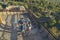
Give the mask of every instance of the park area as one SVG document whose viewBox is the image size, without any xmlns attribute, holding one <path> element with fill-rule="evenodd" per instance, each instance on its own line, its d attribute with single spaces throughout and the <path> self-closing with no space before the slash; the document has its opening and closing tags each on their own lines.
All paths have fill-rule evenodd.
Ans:
<svg viewBox="0 0 60 40">
<path fill-rule="evenodd" d="M 48 0 L 0 0 L 0 40 L 60 40 L 60 1 L 58 0 L 57 1 L 53 0 L 54 1 Z M 22 26 L 23 27 L 22 29 L 22 33 L 20 27 Z M 21 19 L 22 23 L 21 25 L 20 21 Z"/>
</svg>

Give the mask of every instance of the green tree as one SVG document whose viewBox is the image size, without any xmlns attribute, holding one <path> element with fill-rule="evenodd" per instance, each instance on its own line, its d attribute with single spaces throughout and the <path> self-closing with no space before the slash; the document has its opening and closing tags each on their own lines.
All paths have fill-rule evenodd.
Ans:
<svg viewBox="0 0 60 40">
<path fill-rule="evenodd" d="M 4 10 L 7 6 L 6 4 L 5 4 L 3 4 L 1 5 Z"/>
</svg>

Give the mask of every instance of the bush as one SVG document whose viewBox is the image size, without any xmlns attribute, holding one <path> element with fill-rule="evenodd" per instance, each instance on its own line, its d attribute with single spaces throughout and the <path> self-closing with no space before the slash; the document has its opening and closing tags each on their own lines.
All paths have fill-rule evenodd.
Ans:
<svg viewBox="0 0 60 40">
<path fill-rule="evenodd" d="M 6 4 L 5 4 L 3 4 L 1 5 L 4 10 L 7 6 Z"/>
<path fill-rule="evenodd" d="M 25 3 L 21 2 L 18 2 L 18 5 L 23 5 Z"/>
<path fill-rule="evenodd" d="M 0 3 L 1 6 L 3 4 L 1 3 Z"/>
<path fill-rule="evenodd" d="M 47 8 L 49 9 L 53 9 L 53 6 L 49 5 Z"/>
<path fill-rule="evenodd" d="M 9 5 L 13 5 L 14 3 L 10 1 L 11 2 L 8 2 Z"/>
<path fill-rule="evenodd" d="M 26 4 L 23 6 L 28 9 L 28 5 Z"/>
<path fill-rule="evenodd" d="M 51 33 L 57 38 L 59 35 L 59 30 L 55 27 L 51 27 L 53 28 L 50 28 Z"/>
</svg>

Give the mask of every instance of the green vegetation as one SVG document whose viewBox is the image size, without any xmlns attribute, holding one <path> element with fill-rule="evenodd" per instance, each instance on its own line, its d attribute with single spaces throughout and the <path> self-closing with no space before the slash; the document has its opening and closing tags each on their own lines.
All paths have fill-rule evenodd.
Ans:
<svg viewBox="0 0 60 40">
<path fill-rule="evenodd" d="M 46 22 L 42 24 L 45 25 L 47 27 L 47 29 L 51 31 L 51 33 L 53 33 L 53 35 L 58 39 L 60 40 L 59 38 L 60 38 L 60 3 L 59 2 L 50 2 L 45 0 L 34 0 L 33 2 L 32 0 L 15 0 L 15 2 L 14 1 L 10 1 L 10 0 L 8 2 L 7 5 L 22 5 L 25 6 L 25 8 L 32 10 L 36 16 L 38 17 L 38 19 L 40 19 L 40 17 L 44 16 L 44 17 L 50 17 L 51 20 L 49 22 Z M 6 6 L 5 5 L 2 5 L 2 3 L 0 3 L 0 7 L 1 7 L 1 5 L 2 5 L 2 8 L 5 8 Z M 4 7 L 3 6 L 4 6 Z"/>
</svg>

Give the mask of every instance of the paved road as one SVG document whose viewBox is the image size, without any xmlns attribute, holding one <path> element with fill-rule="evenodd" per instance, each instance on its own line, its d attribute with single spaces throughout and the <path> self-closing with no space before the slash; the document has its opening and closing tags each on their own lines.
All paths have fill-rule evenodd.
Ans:
<svg viewBox="0 0 60 40">
<path fill-rule="evenodd" d="M 39 29 L 41 30 L 39 32 L 38 28 L 34 28 L 33 30 L 32 28 L 32 31 L 28 33 L 28 36 L 27 33 L 25 33 L 25 35 L 23 37 L 24 40 L 54 40 L 52 39 L 51 39 L 49 35 L 47 34 L 49 33 L 45 33 L 47 32 L 43 29 Z M 27 36 L 25 36 L 26 34 Z"/>
<path fill-rule="evenodd" d="M 22 37 L 26 40 L 54 40 L 50 38 L 46 32 L 41 32 L 41 33 L 37 30 L 39 29 L 33 29 L 28 36 L 26 36 Z M 41 29 L 41 31 L 42 31 L 42 30 Z"/>
<path fill-rule="evenodd" d="M 7 21 L 8 21 L 9 24 L 7 25 L 12 24 L 13 24 L 13 27 L 12 25 L 10 29 L 11 33 L 5 32 L 4 31 L 0 32 L 1 36 L 0 34 L 0 40 L 3 40 L 1 39 L 6 40 L 54 40 L 51 38 L 50 37 L 46 31 L 45 31 L 42 27 L 39 31 L 37 27 L 39 26 L 33 25 L 32 26 L 32 31 L 31 32 L 27 32 L 24 34 L 19 35 L 17 34 L 21 34 L 17 32 L 18 28 L 17 29 L 14 23 L 17 23 L 18 20 L 16 19 L 17 17 L 17 15 L 12 15 L 10 16 L 9 16 Z M 21 15 L 19 16 L 25 18 L 25 16 Z M 4 35 L 2 37 L 1 35 L 4 33 Z M 30 19 L 28 18 L 27 18 L 28 20 Z M 4 28 L 3 30 L 5 30 Z"/>
<path fill-rule="evenodd" d="M 23 35 L 23 38 L 24 40 L 55 40 L 51 37 L 51 35 L 42 27 L 40 29 L 38 29 L 38 26 L 34 22 L 32 23 L 32 27 L 33 29 L 31 30 L 31 32 L 28 33 L 26 33 Z M 28 34 L 28 35 L 27 34 Z M 27 35 L 27 36 L 26 35 Z"/>
</svg>

